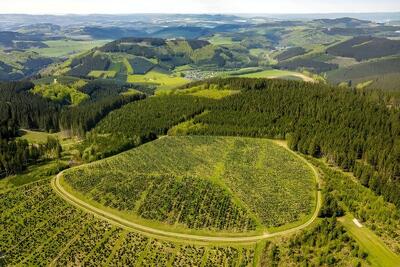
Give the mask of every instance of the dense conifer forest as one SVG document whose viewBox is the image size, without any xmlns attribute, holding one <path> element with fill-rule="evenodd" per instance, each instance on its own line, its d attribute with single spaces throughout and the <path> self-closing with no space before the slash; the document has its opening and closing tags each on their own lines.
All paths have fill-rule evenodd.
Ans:
<svg viewBox="0 0 400 267">
<path fill-rule="evenodd" d="M 2 123 L 8 123 L 13 120 L 19 127 L 24 128 L 35 129 L 47 131 L 58 129 L 58 117 L 61 107 L 59 104 L 30 93 L 29 90 L 34 87 L 33 83 L 27 82 L 10 82 L 8 83 L 0 83 L 0 113 L 2 117 Z"/>
<path fill-rule="evenodd" d="M 145 94 L 121 95 L 106 97 L 108 91 L 104 91 L 98 83 L 89 83 L 84 89 L 90 91 L 94 96 L 92 100 L 86 101 L 80 105 L 72 107 L 62 105 L 56 101 L 52 101 L 41 96 L 34 94 L 29 91 L 34 88 L 34 84 L 30 82 L 2 82 L 0 85 L 0 177 L 3 177 L 19 173 L 25 170 L 27 166 L 34 164 L 41 160 L 59 158 L 62 149 L 58 140 L 54 138 L 50 138 L 45 144 L 30 144 L 26 140 L 16 139 L 19 135 L 20 129 L 30 129 L 51 132 L 62 130 L 70 135 L 84 137 L 86 132 L 93 128 L 99 121 L 111 111 L 133 101 L 139 100 L 144 98 Z M 99 91 L 102 96 L 98 101 Z"/>
<path fill-rule="evenodd" d="M 58 141 L 54 139 L 48 140 L 46 144 L 40 145 L 29 144 L 26 140 L 15 140 L 20 128 L 38 129 L 46 131 L 58 130 L 58 117 L 61 107 L 57 104 L 41 97 L 28 92 L 35 86 L 29 82 L 4 82 L 0 84 L 0 178 L 10 175 L 18 173 L 26 169 L 27 166 L 50 154 L 55 154 L 54 157 L 60 157 L 61 147 Z"/>
<path fill-rule="evenodd" d="M 240 94 L 227 97 L 211 106 L 210 111 L 194 118 L 194 123 L 205 127 L 196 127 L 188 131 L 193 134 L 216 135 L 238 135 L 275 138 L 286 138 L 289 142 L 290 147 L 294 150 L 317 157 L 324 156 L 346 171 L 354 171 L 357 176 L 361 178 L 362 183 L 395 204 L 400 206 L 400 145 L 399 141 L 400 131 L 400 110 L 393 108 L 388 108 L 384 94 L 376 91 L 360 91 L 353 89 L 344 89 L 322 85 L 289 81 L 243 80 L 229 79 L 227 80 L 213 80 L 206 83 L 204 87 L 231 88 L 242 88 L 247 90 Z"/>
<path fill-rule="evenodd" d="M 188 120 L 204 111 L 210 104 L 213 100 L 191 96 L 164 96 L 160 97 L 151 97 L 144 100 L 128 104 L 121 108 L 112 112 L 97 124 L 95 128 L 87 134 L 86 139 L 81 145 L 80 149 L 83 159 L 87 161 L 91 161 L 115 154 L 155 139 L 159 136 L 166 135 L 168 130 L 177 124 Z"/>
<path fill-rule="evenodd" d="M 64 110 L 61 114 L 60 119 L 60 126 L 63 131 L 68 131 L 70 135 L 76 136 L 85 137 L 85 133 L 95 127 L 96 124 L 111 111 L 119 108 L 128 103 L 145 98 L 145 94 L 134 94 L 136 95 L 120 96 L 115 96 L 101 99 L 97 101 L 92 101 L 86 102 L 81 105 Z"/>
</svg>

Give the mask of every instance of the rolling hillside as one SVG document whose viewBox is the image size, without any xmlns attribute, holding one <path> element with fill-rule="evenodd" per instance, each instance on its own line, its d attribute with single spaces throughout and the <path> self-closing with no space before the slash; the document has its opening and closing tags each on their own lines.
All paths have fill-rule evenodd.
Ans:
<svg viewBox="0 0 400 267">
<path fill-rule="evenodd" d="M 325 51 L 329 54 L 337 56 L 354 58 L 359 61 L 371 59 L 375 58 L 379 58 L 394 55 L 400 55 L 400 41 L 396 40 L 392 40 L 384 38 L 378 38 L 367 36 L 361 36 L 359 37 L 355 37 L 349 40 L 336 45 L 329 48 Z"/>
<path fill-rule="evenodd" d="M 172 78 L 171 74 L 178 67 L 190 66 L 201 69 L 226 68 L 238 68 L 253 65 L 254 57 L 249 52 L 242 48 L 238 47 L 233 47 L 229 49 L 225 47 L 213 45 L 206 41 L 198 40 L 191 40 L 148 38 L 124 38 L 107 44 L 75 58 L 63 65 L 61 72 L 72 76 L 83 77 L 102 75 L 111 78 L 122 76 L 132 82 L 144 83 L 144 79 L 138 79 L 137 81 L 129 75 L 145 75 L 151 71 L 168 75 Z M 146 83 L 151 83 L 150 77 Z M 160 82 L 154 81 L 155 85 Z"/>
<path fill-rule="evenodd" d="M 327 79 L 333 83 L 338 84 L 342 82 L 348 83 L 353 86 L 365 84 L 364 88 L 365 87 L 376 88 L 380 88 L 384 90 L 399 90 L 400 88 L 398 81 L 399 81 L 400 71 L 400 57 L 391 57 L 382 59 L 373 60 L 353 65 L 347 67 L 332 71 L 327 73 Z"/>
</svg>

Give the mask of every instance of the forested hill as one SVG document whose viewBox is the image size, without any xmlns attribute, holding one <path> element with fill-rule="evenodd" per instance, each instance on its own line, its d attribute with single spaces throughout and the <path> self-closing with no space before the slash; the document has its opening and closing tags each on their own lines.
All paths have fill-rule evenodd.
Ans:
<svg viewBox="0 0 400 267">
<path fill-rule="evenodd" d="M 58 131 L 62 129 L 79 136 L 84 136 L 85 132 L 93 128 L 96 124 L 99 121 L 111 111 L 120 107 L 130 102 L 142 99 L 146 96 L 140 93 L 131 95 L 119 95 L 117 88 L 112 92 L 106 92 L 97 86 L 93 87 L 89 84 L 86 89 L 91 88 L 94 97 L 77 106 L 71 107 L 33 93 L 34 84 L 30 82 L 0 82 L 0 178 L 10 175 L 22 172 L 28 165 L 35 163 L 43 156 L 51 154 L 59 155 L 61 149 L 57 140 L 48 140 L 46 145 L 30 144 L 25 140 L 17 139 L 21 128 L 38 130 L 50 132 Z M 98 101 L 97 96 L 106 94 L 109 97 L 101 97 Z"/>
<path fill-rule="evenodd" d="M 38 96 L 29 93 L 29 89 L 33 88 L 33 84 L 29 82 L 13 82 L 9 83 L 0 83 L 0 178 L 21 172 L 30 164 L 34 163 L 41 158 L 51 155 L 55 157 L 59 157 L 61 152 L 61 147 L 56 139 L 49 140 L 45 145 L 31 145 L 25 140 L 16 140 L 14 139 L 18 134 L 20 128 L 30 128 L 48 130 L 56 129 L 58 126 L 58 113 L 61 107 L 57 104 Z"/>
<path fill-rule="evenodd" d="M 34 84 L 30 82 L 2 82 L 0 85 L 0 103 L 1 125 L 8 124 L 13 122 L 22 128 L 37 129 L 46 131 L 58 129 L 58 114 L 62 107 L 57 103 L 53 102 L 38 95 L 35 95 L 29 92 L 34 86 Z"/>
<path fill-rule="evenodd" d="M 393 107 L 388 107 L 384 93 L 373 91 L 361 91 L 331 87 L 319 84 L 302 83 L 290 81 L 279 81 L 255 79 L 216 79 L 204 83 L 204 88 L 241 88 L 245 91 L 240 94 L 228 97 L 214 104 L 208 112 L 196 117 L 194 121 L 194 126 L 188 131 L 192 134 L 257 136 L 288 139 L 291 149 L 318 157 L 324 156 L 330 161 L 345 170 L 352 171 L 359 177 L 362 184 L 369 187 L 400 207 L 400 109 Z M 205 125 L 197 128 L 196 125 Z"/>
<path fill-rule="evenodd" d="M 105 117 L 93 131 L 102 134 L 111 133 L 110 138 L 114 135 L 127 137 L 140 136 L 142 131 L 156 135 L 165 134 L 172 125 L 164 123 L 168 121 L 181 122 L 178 118 L 186 118 L 190 121 L 184 125 L 184 133 L 200 135 L 213 135 L 246 136 L 276 138 L 287 138 L 292 149 L 317 157 L 326 157 L 329 161 L 347 171 L 352 171 L 359 177 L 362 184 L 369 187 L 400 207 L 400 112 L 398 107 L 388 105 L 389 96 L 382 92 L 339 88 L 318 84 L 289 81 L 258 79 L 230 78 L 226 79 L 216 79 L 188 84 L 185 88 L 197 87 L 214 90 L 228 89 L 233 90 L 241 90 L 241 94 L 236 94 L 214 101 L 202 102 L 198 109 L 177 111 L 173 114 L 175 121 L 169 118 L 169 112 L 155 112 L 152 103 L 160 102 L 172 107 L 178 105 L 182 100 L 182 96 L 171 96 L 145 100 L 140 106 L 134 103 Z M 188 98 L 190 105 L 196 105 L 192 98 Z M 153 122 L 151 127 L 145 127 L 145 122 Z M 194 114 L 194 118 L 190 120 L 189 114 Z M 163 129 L 162 134 L 156 129 Z M 128 120 L 134 115 L 134 120 Z M 149 111 L 145 107 L 152 107 Z"/>
</svg>

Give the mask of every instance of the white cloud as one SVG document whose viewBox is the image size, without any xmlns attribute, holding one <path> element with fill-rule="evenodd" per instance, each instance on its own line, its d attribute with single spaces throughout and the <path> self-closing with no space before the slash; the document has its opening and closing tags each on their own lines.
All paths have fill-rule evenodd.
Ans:
<svg viewBox="0 0 400 267">
<path fill-rule="evenodd" d="M 22 13 L 45 14 L 56 14 L 77 13 L 81 14 L 98 13 L 105 13 L 109 14 L 114 13 L 259 13 L 294 13 L 361 12 L 396 11 L 400 11 L 400 0 L 385 0 L 381 1 L 371 0 L 338 0 L 334 1 L 320 0 L 275 0 L 271 1 L 267 0 L 110 0 L 3 0 L 1 1 L 6 1 L 0 5 L 0 13 Z"/>
</svg>

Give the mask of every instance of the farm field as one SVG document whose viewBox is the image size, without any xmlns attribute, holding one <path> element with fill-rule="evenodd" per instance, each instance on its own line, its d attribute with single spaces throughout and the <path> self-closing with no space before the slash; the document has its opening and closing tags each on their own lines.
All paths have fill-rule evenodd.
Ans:
<svg viewBox="0 0 400 267">
<path fill-rule="evenodd" d="M 76 265 L 93 266 L 177 266 L 200 265 L 203 261 L 209 266 L 231 265 L 239 262 L 243 266 L 253 266 L 255 255 L 255 244 L 229 246 L 206 244 L 189 244 L 168 240 L 160 240 L 135 232 L 131 232 L 97 219 L 92 215 L 84 212 L 68 204 L 58 197 L 51 187 L 48 178 L 38 182 L 32 183 L 4 193 L 0 194 L 0 221 L 0 250 L 2 254 L 0 261 L 1 265 L 36 266 L 43 266 L 47 265 L 58 266 Z"/>
<path fill-rule="evenodd" d="M 43 56 L 50 57 L 64 57 L 69 56 L 83 52 L 91 49 L 95 47 L 99 47 L 109 42 L 109 40 L 90 40 L 86 41 L 64 40 L 58 40 L 54 41 L 48 41 L 44 42 L 50 47 L 46 48 L 37 48 L 32 50 Z"/>
<path fill-rule="evenodd" d="M 236 234 L 258 231 L 271 227 L 276 227 L 302 220 L 313 212 L 315 203 L 315 178 L 312 170 L 301 160 L 285 149 L 266 139 L 236 138 L 230 137 L 203 137 L 187 136 L 185 137 L 165 137 L 113 157 L 64 172 L 61 184 L 68 192 L 89 203 L 130 220 L 163 229 L 172 229 L 178 232 L 203 232 L 211 233 L 215 231 Z M 282 161 L 287 163 L 282 168 Z"/>
</svg>

